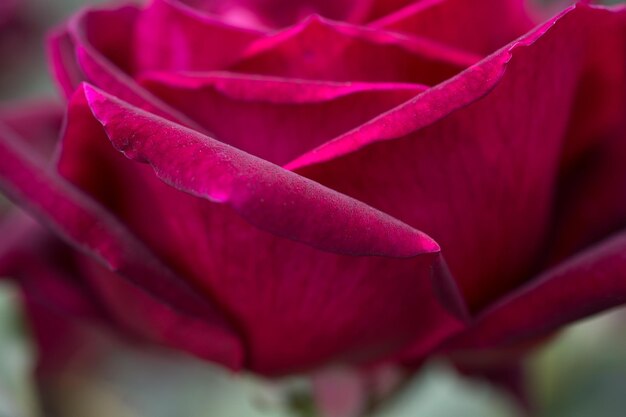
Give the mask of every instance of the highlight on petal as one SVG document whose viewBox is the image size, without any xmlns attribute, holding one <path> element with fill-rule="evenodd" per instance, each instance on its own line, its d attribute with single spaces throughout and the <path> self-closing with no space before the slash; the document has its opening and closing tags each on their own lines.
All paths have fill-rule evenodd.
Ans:
<svg viewBox="0 0 626 417">
<path fill-rule="evenodd" d="M 101 263 L 176 309 L 180 314 L 200 318 L 206 322 L 206 337 L 214 341 L 210 351 L 205 354 L 226 365 L 236 368 L 240 366 L 243 354 L 240 345 L 230 326 L 208 301 L 202 299 L 156 258 L 118 222 L 91 200 L 46 167 L 46 163 L 39 158 L 7 127 L 0 126 L 0 188 L 17 204 L 26 209 L 43 222 L 51 227 L 79 250 L 93 257 Z"/>
<path fill-rule="evenodd" d="M 217 139 L 261 158 L 280 165 L 351 129 L 391 109 L 424 91 L 428 87 L 412 84 L 378 83 L 339 83 L 266 77 L 221 72 L 217 73 L 158 73 L 146 74 L 140 83 L 156 95 L 182 111 L 200 124 Z"/>
<path fill-rule="evenodd" d="M 60 103 L 55 100 L 27 100 L 29 101 L 8 104 L 4 106 L 0 106 L 0 123 L 4 124 L 26 141 L 36 152 L 45 157 L 50 157 L 57 143 L 60 129 L 61 127 L 65 110 Z"/>
<path fill-rule="evenodd" d="M 451 77 L 477 61 L 479 57 L 428 40 L 415 37 L 409 37 L 396 33 L 370 29 L 326 20 L 318 16 L 312 15 L 297 25 L 255 41 L 241 54 L 240 59 L 226 69 L 230 71 L 293 78 L 300 78 L 316 80 L 372 82 L 404 82 L 433 85 Z"/>
<path fill-rule="evenodd" d="M 135 31 L 136 21 L 140 13 L 136 6 L 125 6 L 115 9 L 86 9 L 72 18 L 67 25 L 56 30 L 48 40 L 48 51 L 51 68 L 64 95 L 69 99 L 80 82 L 89 81 L 126 100 L 140 107 L 182 124 L 201 130 L 199 126 L 182 114 L 140 87 L 132 77 L 133 60 L 128 41 Z M 114 25 L 118 30 L 112 31 L 108 29 Z"/>
<path fill-rule="evenodd" d="M 356 22 L 364 20 L 370 12 L 373 0 L 242 0 L 235 2 L 227 0 L 179 0 L 180 2 L 195 8 L 196 10 L 211 14 L 236 26 L 264 29 L 280 28 L 295 24 L 312 14 L 318 14 L 327 18 L 341 21 Z"/>
<path fill-rule="evenodd" d="M 138 18 L 133 39 L 136 53 L 134 64 L 137 75 L 147 71 L 167 70 L 172 71 L 207 71 L 223 69 L 236 61 L 244 49 L 252 42 L 264 36 L 261 32 L 239 28 L 227 24 L 220 19 L 200 14 L 174 0 L 152 0 L 141 13 Z"/>
<path fill-rule="evenodd" d="M 73 182 L 89 176 L 97 155 L 107 157 L 108 163 L 96 166 L 97 172 L 123 184 L 115 200 L 107 201 L 106 188 L 96 184 L 78 184 L 81 188 L 98 197 L 160 256 L 174 265 L 198 287 L 220 300 L 220 307 L 238 324 L 250 355 L 247 367 L 257 372 L 275 375 L 310 368 L 329 361 L 363 362 L 386 357 L 414 342 L 426 351 L 465 326 L 457 316 L 464 310 L 453 280 L 432 266 L 440 260 L 436 243 L 423 234 L 367 206 L 229 146 L 124 103 L 92 87 L 84 85 L 85 105 L 97 117 L 87 124 L 77 124 L 87 119 L 84 112 L 73 118 L 72 113 L 84 110 L 72 108 L 60 164 L 61 173 Z M 129 158 L 151 165 L 130 162 L 108 144 L 107 138 Z M 287 346 L 282 342 L 287 336 L 290 342 Z"/>
<path fill-rule="evenodd" d="M 571 119 L 571 106 L 581 79 L 589 63 L 589 52 L 595 40 L 608 35 L 607 21 L 624 18 L 622 13 L 580 5 L 569 9 L 536 30 L 450 80 L 340 137 L 331 141 L 287 164 L 287 168 L 375 207 L 434 237 L 441 246 L 447 262 L 472 310 L 479 311 L 532 276 L 546 249 L 562 152 Z M 537 63 L 541 63 L 542 71 L 535 71 Z"/>
<path fill-rule="evenodd" d="M 427 236 L 376 210 L 281 168 L 202 135 L 127 105 L 110 95 L 85 84 L 85 95 L 92 111 L 105 129 L 114 147 L 131 159 L 149 163 L 154 168 L 157 175 L 172 186 L 211 201 L 229 204 L 250 222 L 277 235 L 300 241 L 325 250 L 346 254 L 409 257 L 439 251 L 437 244 Z M 305 219 L 302 214 L 308 211 L 315 214 L 317 218 L 338 218 L 342 223 L 330 222 L 319 224 L 313 219 Z M 165 137 L 156 135 L 160 132 L 169 132 Z M 178 156 L 174 159 L 169 157 L 173 152 Z M 196 175 L 202 171 L 202 178 Z"/>
<path fill-rule="evenodd" d="M 527 32 L 534 26 L 527 10 L 527 2 L 523 0 L 425 0 L 412 3 L 372 23 L 371 27 L 404 33 L 408 35 L 417 36 L 433 40 L 458 49 L 482 55 L 488 55 L 492 53 Z"/>
</svg>

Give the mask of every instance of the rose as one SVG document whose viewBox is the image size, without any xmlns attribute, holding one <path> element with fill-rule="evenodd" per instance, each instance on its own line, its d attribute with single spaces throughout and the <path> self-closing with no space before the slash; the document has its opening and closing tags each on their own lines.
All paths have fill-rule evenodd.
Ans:
<svg viewBox="0 0 626 417">
<path fill-rule="evenodd" d="M 104 317 L 135 334 L 235 368 L 245 367 L 266 374 L 281 374 L 341 361 L 365 363 L 377 360 L 418 361 L 434 351 L 497 348 L 540 337 L 568 322 L 622 303 L 626 294 L 621 278 L 622 237 L 607 238 L 626 220 L 626 206 L 618 193 L 625 178 L 623 158 L 626 11 L 578 4 L 534 30 L 518 1 L 326 2 L 322 1 L 264 2 L 199 2 L 198 9 L 172 0 L 155 0 L 146 7 L 83 11 L 52 37 L 50 50 L 55 77 L 68 99 L 67 121 L 53 168 L 49 170 L 6 128 L 0 143 L 0 181 L 7 194 L 53 228 L 76 248 L 63 268 L 81 282 L 82 297 L 104 306 Z M 313 16 L 294 22 L 315 11 L 349 23 Z M 50 301 L 73 313 L 59 296 Z"/>
</svg>

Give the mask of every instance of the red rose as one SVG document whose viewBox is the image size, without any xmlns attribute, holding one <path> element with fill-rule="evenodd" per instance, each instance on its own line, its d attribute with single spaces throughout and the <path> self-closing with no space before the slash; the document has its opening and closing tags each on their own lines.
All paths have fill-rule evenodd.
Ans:
<svg viewBox="0 0 626 417">
<path fill-rule="evenodd" d="M 79 13 L 51 37 L 50 52 L 55 77 L 68 99 L 67 122 L 51 169 L 19 135 L 4 127 L 0 144 L 0 184 L 9 196 L 59 233 L 75 249 L 54 262 L 70 279 L 50 280 L 103 308 L 102 316 L 132 333 L 229 366 L 269 374 L 293 372 L 339 361 L 362 363 L 384 360 L 418 361 L 436 349 L 495 348 L 540 337 L 573 320 L 622 303 L 626 296 L 622 264 L 623 236 L 607 237 L 626 223 L 626 202 L 620 190 L 626 183 L 626 147 L 620 142 L 626 132 L 626 10 L 578 4 L 535 29 L 519 0 L 366 1 L 194 1 L 154 0 L 143 9 L 132 6 Z M 58 297 L 47 301 L 73 314 L 85 310 Z M 37 257 L 63 244 L 25 251 Z M 29 276 L 18 264 L 13 275 Z"/>
</svg>

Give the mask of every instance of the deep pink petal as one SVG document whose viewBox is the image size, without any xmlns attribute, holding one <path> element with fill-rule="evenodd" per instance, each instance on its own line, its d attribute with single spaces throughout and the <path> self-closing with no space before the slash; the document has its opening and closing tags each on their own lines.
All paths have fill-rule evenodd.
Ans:
<svg viewBox="0 0 626 417">
<path fill-rule="evenodd" d="M 410 4 L 372 23 L 373 27 L 401 32 L 406 34 L 428 38 L 466 51 L 484 55 L 490 54 L 525 33 L 532 28 L 533 24 L 526 10 L 526 2 L 522 0 L 421 0 Z"/>
<path fill-rule="evenodd" d="M 180 2 L 216 16 L 234 25 L 255 28 L 279 28 L 292 25 L 304 19 L 312 14 L 316 14 L 339 21 L 358 22 L 365 20 L 371 12 L 373 0 L 242 0 L 238 1 L 222 0 L 180 0 Z"/>
<path fill-rule="evenodd" d="M 443 46 L 432 41 L 330 21 L 314 15 L 295 26 L 267 37 L 258 40 L 250 45 L 237 63 L 227 68 L 232 71 L 283 77 L 336 81 L 389 82 L 406 82 L 434 85 L 450 77 L 478 60 L 476 56 Z"/>
<path fill-rule="evenodd" d="M 561 165 L 561 183 L 555 215 L 556 228 L 549 262 L 556 262 L 587 246 L 604 238 L 607 234 L 626 227 L 626 196 L 615 190 L 622 190 L 626 185 L 626 109 L 626 25 L 623 18 L 604 22 L 598 34 L 599 41 L 590 49 L 590 63 L 583 75 L 574 105 L 571 123 Z"/>
<path fill-rule="evenodd" d="M 129 41 L 134 33 L 139 10 L 131 5 L 109 10 L 86 10 L 74 16 L 65 27 L 60 28 L 50 36 L 48 44 L 49 59 L 52 71 L 62 92 L 69 99 L 80 82 L 88 81 L 140 107 L 182 124 L 199 129 L 201 128 L 185 116 L 140 87 L 131 76 L 134 68 L 133 53 Z M 108 30 L 112 26 L 116 26 L 116 31 Z"/>
<path fill-rule="evenodd" d="M 138 75 L 145 71 L 164 70 L 187 70 L 206 71 L 224 68 L 236 61 L 243 50 L 253 41 L 263 36 L 260 32 L 233 27 L 217 18 L 200 14 L 174 0 L 153 0 L 140 15 L 136 25 L 134 42 L 136 54 L 133 59 Z"/>
<path fill-rule="evenodd" d="M 626 235 L 620 234 L 588 249 L 576 256 L 545 272 L 483 313 L 469 331 L 448 345 L 453 349 L 484 348 L 506 346 L 544 336 L 564 325 L 626 302 L 626 282 L 623 277 L 626 266 L 624 252 L 626 248 Z"/>
<path fill-rule="evenodd" d="M 93 341 L 88 335 L 88 331 L 98 325 L 103 326 L 108 322 L 97 303 L 88 291 L 79 284 L 69 270 L 46 261 L 40 256 L 44 253 L 39 252 L 26 263 L 22 267 L 15 276 L 19 281 L 26 314 L 37 350 L 37 371 L 39 378 L 52 375 L 62 370 L 79 357 L 89 353 Z"/>
<path fill-rule="evenodd" d="M 74 48 L 75 44 L 65 28 L 59 28 L 51 33 L 48 38 L 47 49 L 50 70 L 58 88 L 65 98 L 69 98 L 79 84 L 86 79 L 76 60 Z"/>
<path fill-rule="evenodd" d="M 12 276 L 17 268 L 22 262 L 25 249 L 29 246 L 32 241 L 36 241 L 39 237 L 38 232 L 39 227 L 35 220 L 21 212 L 17 211 L 10 211 L 7 213 L 0 213 L 0 278 Z"/>
<path fill-rule="evenodd" d="M 150 164 L 161 179 L 172 186 L 186 192 L 213 202 L 229 204 L 247 220 L 259 227 L 275 234 L 333 252 L 362 256 L 410 257 L 439 251 L 437 244 L 427 236 L 376 210 L 267 162 L 237 150 L 192 130 L 179 126 L 133 107 L 101 91 L 85 85 L 84 90 L 90 107 L 98 121 L 102 124 L 114 147 L 130 159 Z M 318 224 L 317 217 L 336 220 Z M 157 132 L 169 132 L 163 136 Z M 303 218 L 314 214 L 312 219 Z"/>
<path fill-rule="evenodd" d="M 120 224 L 101 208 L 57 175 L 46 168 L 47 163 L 38 157 L 7 127 L 2 126 L 0 133 L 0 187 L 13 201 L 27 209 L 43 222 L 49 225 L 71 243 L 103 264 L 173 306 L 184 315 L 190 313 L 206 321 L 206 336 L 215 342 L 211 351 L 204 354 L 233 367 L 239 367 L 242 354 L 237 341 L 230 328 L 208 302 L 199 299 L 178 277 L 174 275 Z"/>
<path fill-rule="evenodd" d="M 31 147 L 45 157 L 50 157 L 57 143 L 65 109 L 55 100 L 39 100 L 13 104 L 0 107 L 0 121 L 6 125 L 12 130 L 29 143 Z"/>
<path fill-rule="evenodd" d="M 457 278 L 466 298 L 474 309 L 479 309 L 527 278 L 545 249 L 561 153 L 570 118 L 570 110 L 580 78 L 588 62 L 586 52 L 601 35 L 605 22 L 618 18 L 617 13 L 581 6 L 572 9 L 460 75 L 349 133 L 305 155 L 287 166 L 306 176 L 382 210 L 435 237 L 440 244 L 453 274 Z M 540 62 L 542 71 L 535 71 Z"/>
<path fill-rule="evenodd" d="M 67 177 L 74 180 L 92 176 L 89 172 L 98 156 L 108 158 L 108 165 L 97 163 L 97 171 L 109 179 L 108 186 L 116 186 L 117 195 L 107 203 L 158 253 L 214 295 L 245 332 L 251 356 L 249 367 L 256 371 L 273 374 L 307 368 L 331 360 L 361 361 L 388 355 L 417 338 L 422 349 L 432 348 L 463 326 L 454 316 L 463 310 L 449 276 L 430 270 L 439 260 L 436 244 L 426 236 L 371 208 L 229 146 L 140 110 L 89 87 L 85 86 L 91 107 L 113 144 L 131 158 L 150 163 L 153 167 L 131 163 L 122 156 L 104 147 L 103 129 L 83 125 L 78 134 L 66 135 L 60 168 Z M 102 185 L 83 183 L 82 187 L 107 202 L 106 190 Z M 69 133 L 78 120 L 87 120 L 83 117 L 70 118 Z M 270 232 L 264 232 L 243 221 L 240 216 Z M 152 169 L 166 182 L 172 187 L 157 179 Z"/>
<path fill-rule="evenodd" d="M 283 164 L 335 137 L 352 129 L 423 92 L 427 87 L 411 84 L 381 84 L 317 82 L 302 80 L 289 80 L 269 77 L 251 76 L 229 73 L 187 73 L 183 74 L 159 73 L 144 79 L 142 84 L 153 93 L 193 118 L 221 141 L 276 164 Z"/>
</svg>

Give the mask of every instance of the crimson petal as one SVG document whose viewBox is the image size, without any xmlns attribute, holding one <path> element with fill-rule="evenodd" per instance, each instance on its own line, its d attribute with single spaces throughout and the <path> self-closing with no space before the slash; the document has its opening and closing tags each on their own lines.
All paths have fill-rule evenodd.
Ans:
<svg viewBox="0 0 626 417">
<path fill-rule="evenodd" d="M 128 197 L 151 202 L 151 209 L 168 213 L 167 221 L 162 220 L 158 231 L 150 224 L 139 220 L 146 212 L 137 205 L 121 201 L 120 212 L 141 236 L 146 236 L 156 251 L 189 272 L 198 285 L 204 285 L 236 319 L 245 332 L 251 354 L 251 369 L 272 374 L 306 368 L 332 359 L 363 360 L 391 353 L 414 340 L 423 349 L 434 348 L 437 343 L 464 326 L 452 314 L 462 314 L 463 308 L 450 277 L 437 268 L 432 278 L 432 267 L 439 262 L 438 245 L 423 234 L 363 204 L 201 134 L 130 106 L 92 87 L 84 86 L 91 110 L 102 125 L 113 145 L 131 159 L 149 163 L 160 178 L 172 187 L 151 179 L 141 165 L 128 165 L 124 178 L 129 188 L 134 180 L 140 181 Z M 271 233 L 263 232 L 245 223 L 226 206 L 230 207 L 246 220 Z M 65 165 L 71 160 L 72 143 L 66 142 Z M 125 164 L 115 158 L 114 169 L 120 170 Z M 246 259 L 240 265 L 236 260 L 237 252 Z M 305 333 L 299 331 L 303 325 L 309 330 Z M 281 342 L 289 337 L 289 347 Z"/>
<path fill-rule="evenodd" d="M 209 303 L 199 299 L 179 278 L 173 274 L 118 222 L 91 200 L 73 187 L 55 173 L 45 168 L 47 164 L 38 157 L 7 127 L 0 126 L 0 187 L 10 197 L 56 231 L 83 252 L 93 257 L 107 267 L 146 289 L 181 312 L 206 320 L 206 336 L 213 341 L 211 351 L 204 354 L 232 367 L 240 367 L 242 360 L 241 347 L 231 328 Z"/>
</svg>

